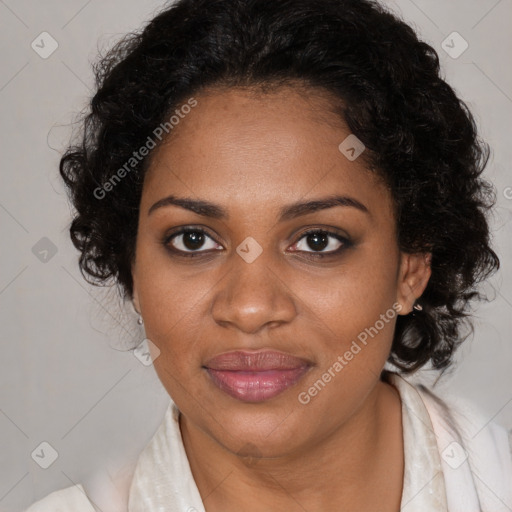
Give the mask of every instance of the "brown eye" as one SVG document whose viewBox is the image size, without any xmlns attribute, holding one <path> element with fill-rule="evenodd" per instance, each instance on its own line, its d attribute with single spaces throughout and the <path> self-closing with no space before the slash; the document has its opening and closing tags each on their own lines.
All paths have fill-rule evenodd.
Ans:
<svg viewBox="0 0 512 512">
<path fill-rule="evenodd" d="M 171 245 L 176 251 L 187 252 L 203 252 L 221 247 L 208 235 L 204 231 L 197 229 L 187 229 L 174 234 L 168 239 L 167 243 Z"/>
<path fill-rule="evenodd" d="M 342 246 L 347 245 L 347 241 L 338 235 L 320 230 L 316 230 L 304 234 L 294 246 L 294 250 L 306 252 L 312 252 L 333 253 L 338 251 Z"/>
</svg>

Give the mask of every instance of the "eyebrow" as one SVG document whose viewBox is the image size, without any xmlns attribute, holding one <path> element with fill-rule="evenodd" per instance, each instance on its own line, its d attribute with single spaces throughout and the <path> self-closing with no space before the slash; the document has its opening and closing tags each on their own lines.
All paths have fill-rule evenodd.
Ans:
<svg viewBox="0 0 512 512">
<path fill-rule="evenodd" d="M 367 207 L 359 201 L 352 197 L 336 195 L 315 200 L 302 202 L 296 202 L 281 208 L 279 219 L 280 222 L 293 219 L 310 213 L 338 206 L 352 207 L 365 213 L 369 214 Z M 229 217 L 227 210 L 220 206 L 207 201 L 188 198 L 181 198 L 171 195 L 159 200 L 150 207 L 148 211 L 148 216 L 152 214 L 157 209 L 172 205 L 177 206 L 203 216 L 226 221 Z"/>
</svg>

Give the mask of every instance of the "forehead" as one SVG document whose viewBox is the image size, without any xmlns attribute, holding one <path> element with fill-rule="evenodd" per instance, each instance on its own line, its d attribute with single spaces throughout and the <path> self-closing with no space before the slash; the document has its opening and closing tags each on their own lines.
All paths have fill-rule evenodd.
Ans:
<svg viewBox="0 0 512 512">
<path fill-rule="evenodd" d="M 235 204 L 240 195 L 252 205 L 273 201 L 291 202 L 308 195 L 338 193 L 357 195 L 360 200 L 373 203 L 381 201 L 388 191 L 375 173 L 368 170 L 363 155 L 352 162 L 339 149 L 340 144 L 351 134 L 340 115 L 335 113 L 335 105 L 329 96 L 321 91 L 302 88 L 283 87 L 264 93 L 259 90 L 246 88 L 214 89 L 195 95 L 197 105 L 182 118 L 169 137 L 153 154 L 145 179 L 143 195 L 156 199 L 166 193 L 205 197 L 212 201 Z"/>
</svg>

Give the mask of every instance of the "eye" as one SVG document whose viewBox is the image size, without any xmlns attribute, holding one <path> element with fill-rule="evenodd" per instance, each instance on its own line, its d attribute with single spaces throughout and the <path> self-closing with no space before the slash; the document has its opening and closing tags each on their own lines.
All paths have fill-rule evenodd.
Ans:
<svg viewBox="0 0 512 512">
<path fill-rule="evenodd" d="M 187 255 L 192 255 L 195 253 L 203 253 L 213 250 L 217 250 L 223 247 L 218 244 L 201 228 L 186 228 L 166 237 L 163 244 L 174 252 L 181 253 L 190 253 Z"/>
<path fill-rule="evenodd" d="M 292 250 L 322 255 L 326 253 L 329 254 L 335 254 L 341 252 L 342 250 L 350 245 L 349 240 L 342 236 L 322 229 L 312 229 L 302 234 L 300 239 L 296 242 L 292 248 Z"/>
</svg>

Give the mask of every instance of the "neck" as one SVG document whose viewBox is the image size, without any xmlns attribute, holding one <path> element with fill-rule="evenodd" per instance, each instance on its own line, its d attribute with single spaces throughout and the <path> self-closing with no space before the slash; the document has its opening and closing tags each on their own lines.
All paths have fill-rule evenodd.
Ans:
<svg viewBox="0 0 512 512">
<path fill-rule="evenodd" d="M 403 451 L 401 413 L 401 403 L 397 390 L 388 384 L 379 380 L 360 409 L 346 422 L 329 435 L 297 453 L 291 453 L 284 457 L 254 459 L 233 454 L 188 422 L 184 416 L 180 414 L 180 424 L 185 448 L 193 475 L 206 508 L 207 512 L 243 510 L 248 512 L 264 510 L 365 510 L 378 509 L 382 511 L 399 509 L 403 477 Z M 394 493 L 390 486 L 390 478 L 394 483 Z"/>
</svg>

